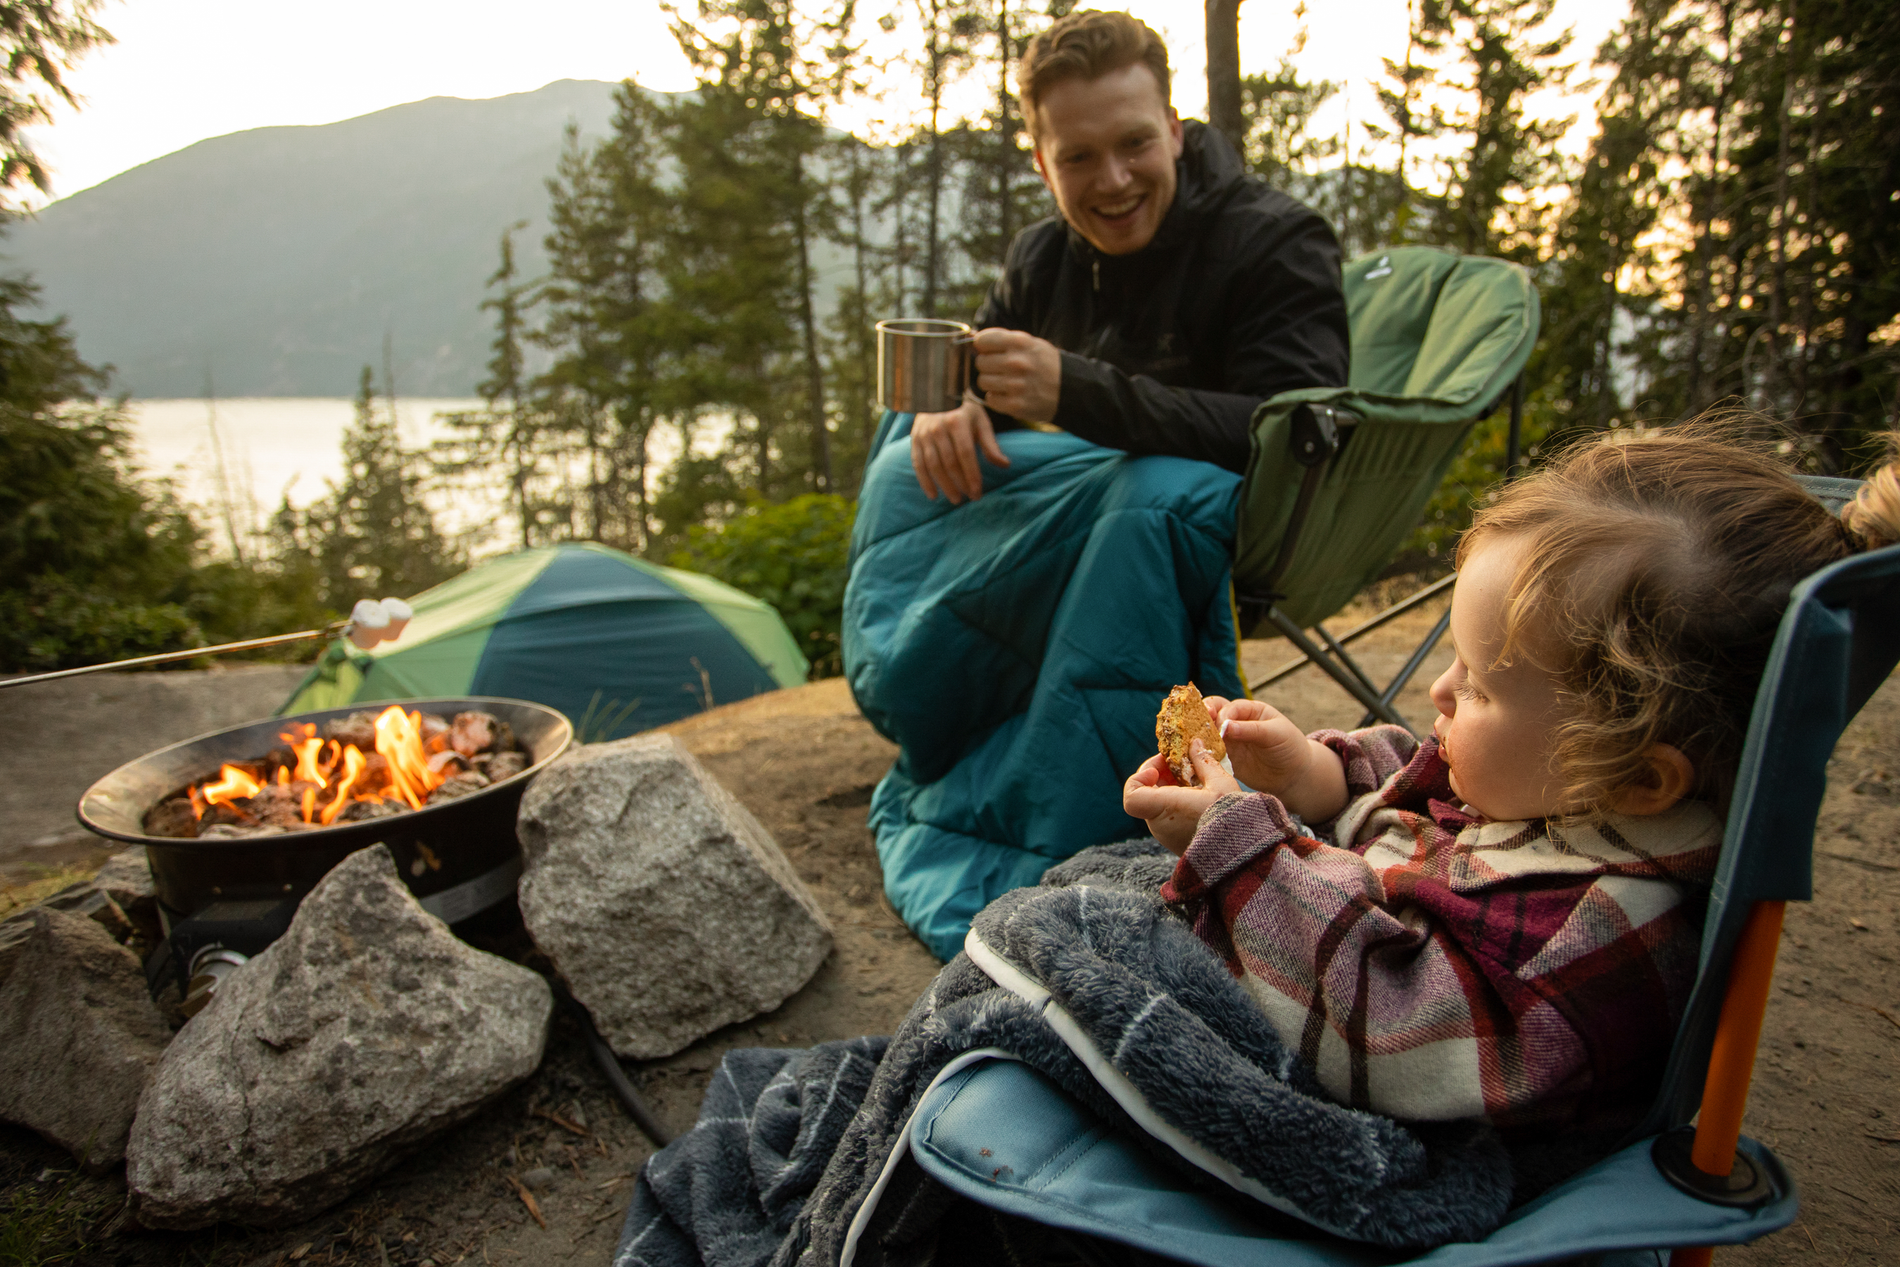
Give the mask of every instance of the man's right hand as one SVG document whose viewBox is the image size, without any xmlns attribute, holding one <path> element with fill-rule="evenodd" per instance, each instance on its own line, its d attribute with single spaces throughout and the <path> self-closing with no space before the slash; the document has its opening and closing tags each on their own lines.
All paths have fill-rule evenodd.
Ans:
<svg viewBox="0 0 1900 1267">
<path fill-rule="evenodd" d="M 994 427 L 984 406 L 972 395 L 968 395 L 956 410 L 934 413 L 920 413 L 915 416 L 910 434 L 912 464 L 925 496 L 934 500 L 941 492 L 954 505 L 981 497 L 982 477 L 977 454 L 979 445 L 985 457 L 998 467 L 1011 465 L 996 441 Z"/>
</svg>

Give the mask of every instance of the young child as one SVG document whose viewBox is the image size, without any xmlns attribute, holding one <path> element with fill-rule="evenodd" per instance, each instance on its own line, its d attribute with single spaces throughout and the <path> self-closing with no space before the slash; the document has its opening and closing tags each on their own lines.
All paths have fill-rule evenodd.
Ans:
<svg viewBox="0 0 1900 1267">
<path fill-rule="evenodd" d="M 1455 660 L 1429 691 L 1440 716 L 1424 743 L 1397 726 L 1306 736 L 1266 703 L 1208 699 L 1233 763 L 1230 777 L 1194 743 L 1202 788 L 1179 787 L 1157 757 L 1127 780 L 1123 804 L 1181 859 L 1164 889 L 1340 1101 L 1408 1120 L 1487 1117 L 1511 1134 L 1618 1131 L 1635 1122 L 1655 1090 L 1694 976 L 1704 900 L 1721 841 L 1721 822 L 1756 689 L 1792 585 L 1829 562 L 1900 537 L 1900 475 L 1887 466 L 1836 519 L 1768 457 L 1691 426 L 1636 441 L 1583 443 L 1492 497 L 1459 543 L 1450 633 Z"/>
</svg>

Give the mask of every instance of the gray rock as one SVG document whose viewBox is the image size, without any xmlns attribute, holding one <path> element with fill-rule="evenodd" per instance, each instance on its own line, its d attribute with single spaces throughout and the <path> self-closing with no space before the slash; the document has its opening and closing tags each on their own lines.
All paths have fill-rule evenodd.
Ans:
<svg viewBox="0 0 1900 1267">
<path fill-rule="evenodd" d="M 15 926 L 18 938 L 0 982 L 0 1118 L 33 1129 L 100 1170 L 122 1159 L 140 1095 L 171 1034 L 149 999 L 139 960 L 87 915 L 41 907 L 27 912 Z"/>
<path fill-rule="evenodd" d="M 534 1071 L 542 1056 L 552 1004 L 551 992 L 540 975 L 461 943 L 407 892 L 386 848 L 377 845 L 346 858 L 305 899 L 284 937 L 221 982 L 212 1002 L 179 1033 L 145 1090 L 127 1151 L 127 1177 L 137 1218 L 149 1227 L 189 1229 L 227 1220 L 269 1225 L 292 1224 L 340 1201 L 357 1185 Z"/>
<path fill-rule="evenodd" d="M 572 750 L 541 773 L 523 798 L 517 828 L 528 860 L 518 891 L 525 924 L 617 1054 L 641 1059 L 668 1056 L 718 1028 L 773 1009 L 808 981 L 829 952 L 833 933 L 820 909 L 767 831 L 669 734 L 650 734 Z"/>
<path fill-rule="evenodd" d="M 155 901 L 155 886 L 145 849 L 134 845 L 109 858 L 92 879 L 93 886 L 110 897 L 129 914 L 140 903 Z"/>
</svg>

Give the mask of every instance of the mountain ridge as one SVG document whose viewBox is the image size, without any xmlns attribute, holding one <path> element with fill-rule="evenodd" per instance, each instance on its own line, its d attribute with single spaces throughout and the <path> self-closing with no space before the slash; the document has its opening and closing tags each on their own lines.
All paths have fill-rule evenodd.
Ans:
<svg viewBox="0 0 1900 1267">
<path fill-rule="evenodd" d="M 588 141 L 608 131 L 615 83 L 560 79 L 534 91 L 484 99 L 432 97 L 328 124 L 267 127 L 207 138 L 50 204 L 15 227 L 0 248 L 7 269 L 29 272 L 42 287 L 44 310 L 68 316 L 84 357 L 114 367 L 114 388 L 144 398 L 200 396 L 208 376 L 221 396 L 339 396 L 353 393 L 362 364 L 381 365 L 385 334 L 389 335 L 397 390 L 409 395 L 466 396 L 484 375 L 492 321 L 479 307 L 503 230 L 520 219 L 530 223 L 517 237 L 517 266 L 526 278 L 543 271 L 548 193 L 569 120 Z"/>
</svg>

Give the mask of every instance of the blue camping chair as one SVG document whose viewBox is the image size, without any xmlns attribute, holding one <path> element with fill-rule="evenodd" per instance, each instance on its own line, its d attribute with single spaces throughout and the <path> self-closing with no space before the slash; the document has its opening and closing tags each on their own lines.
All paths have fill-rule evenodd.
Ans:
<svg viewBox="0 0 1900 1267">
<path fill-rule="evenodd" d="M 1778 633 L 1752 715 L 1705 923 L 1697 979 L 1656 1102 L 1625 1148 L 1516 1210 L 1484 1242 L 1447 1244 L 1412 1261 L 1449 1267 L 1477 1267 L 1594 1257 L 1606 1263 L 1655 1262 L 1654 1250 L 1673 1249 L 1672 1267 L 1703 1267 L 1716 1245 L 1746 1243 L 1792 1223 L 1798 1210 L 1794 1182 L 1768 1147 L 1739 1135 L 1786 902 L 1811 898 L 1812 837 L 1833 747 L 1846 725 L 1900 660 L 1900 549 L 1899 545 L 1833 564 L 1797 586 Z M 1390 1263 L 1389 1253 L 1306 1230 L 1288 1234 L 1287 1222 L 1244 1200 L 1200 1192 L 1026 1066 L 1000 1061 L 974 1065 L 940 1084 L 919 1106 L 912 1133 L 913 1154 L 925 1172 L 964 1197 L 1009 1214 L 1184 1261 L 1233 1267 Z M 1853 493 L 1855 481 L 1808 479 L 1810 489 L 1835 508 Z"/>
</svg>

